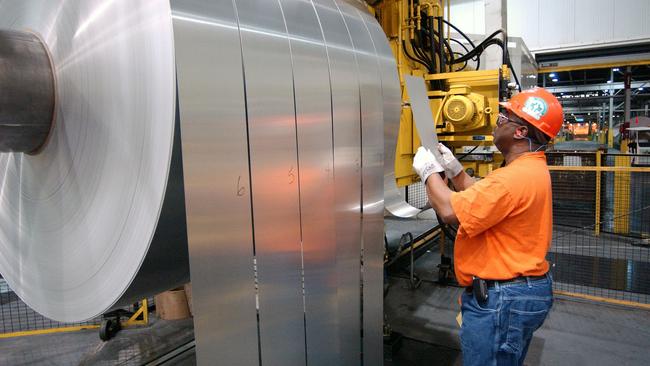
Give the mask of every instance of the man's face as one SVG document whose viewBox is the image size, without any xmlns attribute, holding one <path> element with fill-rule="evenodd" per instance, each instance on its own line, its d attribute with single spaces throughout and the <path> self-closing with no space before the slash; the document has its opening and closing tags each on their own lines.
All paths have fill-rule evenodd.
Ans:
<svg viewBox="0 0 650 366">
<path fill-rule="evenodd" d="M 514 141 L 513 135 L 515 135 L 516 129 L 522 127 L 523 125 L 516 116 L 510 114 L 507 110 L 503 110 L 499 115 L 497 122 L 497 125 L 493 131 L 494 143 L 497 148 L 503 153 L 507 152 Z"/>
</svg>

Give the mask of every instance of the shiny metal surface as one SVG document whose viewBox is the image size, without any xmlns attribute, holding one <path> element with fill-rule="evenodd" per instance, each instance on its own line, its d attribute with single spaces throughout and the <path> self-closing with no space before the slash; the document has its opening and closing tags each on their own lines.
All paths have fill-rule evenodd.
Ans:
<svg viewBox="0 0 650 366">
<path fill-rule="evenodd" d="M 169 2 L 161 0 L 135 2 L 123 0 L 101 1 L 26 0 L 22 1 L 0 1 L 0 29 L 30 29 L 42 37 L 51 52 L 57 80 L 56 125 L 44 150 L 36 156 L 9 153 L 0 155 L 0 253 L 0 271 L 9 284 L 26 303 L 42 314 L 59 321 L 74 321 L 94 317 L 117 303 L 130 285 L 140 288 L 136 274 L 143 262 L 156 262 L 163 270 L 171 256 L 167 253 L 148 251 L 162 210 L 173 146 L 175 85 L 172 31 Z M 179 280 L 176 267 L 171 273 L 157 273 L 159 287 Z M 166 228 L 174 238 L 183 236 L 182 223 Z M 183 256 L 183 239 L 175 243 L 163 243 L 162 247 L 173 248 L 179 245 L 178 255 Z M 178 256 L 170 261 L 178 263 Z"/>
<path fill-rule="evenodd" d="M 435 126 L 436 126 L 431 109 L 428 96 L 423 78 L 406 75 L 405 81 L 409 96 L 412 111 L 417 130 L 420 137 L 422 146 L 428 148 L 436 157 L 441 158 L 438 148 L 438 140 Z"/>
<path fill-rule="evenodd" d="M 228 365 L 256 365 L 259 359 L 253 263 L 252 221 L 245 100 L 240 38 L 235 11 L 232 1 L 175 0 L 172 4 L 179 97 L 182 126 L 185 187 L 187 192 L 187 221 L 191 268 L 194 326 L 197 363 L 204 365 L 220 363 Z"/>
<path fill-rule="evenodd" d="M 0 100 L 0 152 L 22 152 L 29 153 L 36 152 L 45 143 L 53 122 L 55 102 L 55 84 L 53 68 L 47 49 L 41 40 L 36 34 L 26 31 L 0 29 L 0 86 L 1 90 L 7 91 Z"/>
<path fill-rule="evenodd" d="M 334 219 L 334 162 L 332 122 L 332 108 L 328 52 L 325 46 L 320 21 L 310 0 L 280 0 L 290 40 L 295 98 L 299 173 L 301 228 L 303 255 L 305 303 L 305 329 L 307 356 L 307 365 L 327 365 L 338 364 L 339 351 L 336 250 L 336 231 Z"/>
<path fill-rule="evenodd" d="M 333 120 L 335 205 L 336 251 L 339 350 L 340 356 L 337 365 L 359 365 L 361 350 L 359 337 L 361 333 L 360 314 L 360 290 L 361 194 L 361 139 L 359 86 L 356 60 L 350 36 L 342 16 L 334 0 L 315 0 L 314 4 L 323 30 L 328 52 L 332 93 L 332 112 Z"/>
<path fill-rule="evenodd" d="M 401 89 L 394 55 L 386 39 L 386 36 L 379 24 L 368 14 L 366 18 L 366 23 L 376 46 L 382 82 L 382 87 L 384 102 L 384 152 L 385 156 L 384 165 L 384 198 L 386 211 L 390 214 L 397 217 L 415 217 L 421 210 L 412 206 L 406 202 L 396 184 L 395 173 L 395 158 L 400 121 L 401 107 Z"/>
<path fill-rule="evenodd" d="M 382 238 L 383 228 L 383 152 L 384 148 L 383 133 L 383 111 L 381 78 L 374 44 L 363 19 L 360 10 L 344 1 L 337 1 L 349 29 L 356 52 L 359 71 L 361 110 L 362 142 L 362 211 L 363 301 L 363 344 L 362 348 L 364 365 L 383 365 L 383 334 L 382 330 L 383 318 L 383 242 Z"/>
<path fill-rule="evenodd" d="M 289 40 L 281 8 L 277 1 L 261 0 L 236 0 L 236 6 L 241 32 L 246 91 L 251 173 L 251 184 L 257 276 L 259 289 L 259 324 L 261 357 L 267 365 L 303 365 L 306 359 L 305 348 L 304 307 L 302 287 L 302 267 L 300 227 L 296 121 L 294 103 L 292 66 Z"/>
</svg>

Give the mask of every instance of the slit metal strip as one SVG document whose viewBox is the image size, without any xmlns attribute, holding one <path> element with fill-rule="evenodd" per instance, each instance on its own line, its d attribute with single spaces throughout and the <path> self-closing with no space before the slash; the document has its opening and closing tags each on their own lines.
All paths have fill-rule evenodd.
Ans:
<svg viewBox="0 0 650 366">
<path fill-rule="evenodd" d="M 246 129 L 244 80 L 242 70 L 241 47 L 235 11 L 231 0 L 211 1 L 178 0 L 173 2 L 173 16 L 182 131 L 188 231 L 190 256 L 197 363 L 207 365 L 216 363 L 253 365 L 259 362 L 253 264 L 253 245 L 247 133 Z"/>
<path fill-rule="evenodd" d="M 353 45 L 343 17 L 334 0 L 314 0 L 314 4 L 323 29 L 329 57 L 332 94 L 332 115 L 333 121 L 335 202 L 336 252 L 339 341 L 340 356 L 338 365 L 359 365 L 361 348 L 359 336 L 361 332 L 360 317 L 360 272 L 361 210 L 360 205 L 361 195 L 360 106 L 358 74 Z"/>
<path fill-rule="evenodd" d="M 336 235 L 334 223 L 334 197 L 331 95 L 328 58 L 318 17 L 310 0 L 280 0 L 290 40 L 294 82 L 299 168 L 301 226 L 303 254 L 305 299 L 305 316 L 307 361 L 308 365 L 330 365 L 338 363 L 338 323 L 336 255 Z"/>
<path fill-rule="evenodd" d="M 362 348 L 364 365 L 383 365 L 383 334 L 382 330 L 383 320 L 383 239 L 383 163 L 384 142 L 383 137 L 383 113 L 381 81 L 373 42 L 358 9 L 346 1 L 337 0 L 339 7 L 346 21 L 356 49 L 359 71 L 361 99 L 362 161 L 362 236 L 363 284 L 362 321 L 363 333 Z"/>
<path fill-rule="evenodd" d="M 406 218 L 416 216 L 421 210 L 407 203 L 396 184 L 395 173 L 395 160 L 398 134 L 400 125 L 401 105 L 401 90 L 395 57 L 382 28 L 371 15 L 361 11 L 376 48 L 382 82 L 384 123 L 384 152 L 385 156 L 384 167 L 384 198 L 386 211 L 393 216 Z"/>
<path fill-rule="evenodd" d="M 302 261 L 301 254 L 298 173 L 295 116 L 290 47 L 281 8 L 277 1 L 264 1 L 235 0 L 241 33 L 246 91 L 251 169 L 254 233 L 258 285 L 260 346 L 262 362 L 267 365 L 305 365 L 304 306 L 302 284 Z"/>
</svg>

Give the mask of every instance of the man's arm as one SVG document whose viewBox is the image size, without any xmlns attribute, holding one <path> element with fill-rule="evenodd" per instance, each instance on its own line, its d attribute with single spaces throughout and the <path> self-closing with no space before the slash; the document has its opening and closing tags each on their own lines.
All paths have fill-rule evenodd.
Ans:
<svg viewBox="0 0 650 366">
<path fill-rule="evenodd" d="M 476 182 L 476 180 L 470 176 L 463 170 L 461 170 L 461 172 L 455 177 L 451 178 L 453 184 L 457 191 L 462 191 L 468 188 Z"/>
<path fill-rule="evenodd" d="M 438 174 L 433 174 L 428 177 L 425 185 L 428 199 L 432 207 L 440 217 L 445 224 L 459 224 L 459 221 L 451 205 L 451 197 L 452 191 L 447 186 Z"/>
<path fill-rule="evenodd" d="M 462 164 L 455 157 L 452 151 L 441 143 L 438 144 L 438 149 L 441 155 L 442 161 L 439 161 L 445 170 L 446 176 L 451 179 L 457 191 L 462 191 L 474 184 L 475 180 L 468 175 L 464 170 Z"/>
</svg>

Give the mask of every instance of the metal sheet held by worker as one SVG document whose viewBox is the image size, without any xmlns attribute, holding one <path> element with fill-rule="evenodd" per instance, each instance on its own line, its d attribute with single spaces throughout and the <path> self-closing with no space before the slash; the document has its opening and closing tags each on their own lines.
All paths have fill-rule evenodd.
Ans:
<svg viewBox="0 0 650 366">
<path fill-rule="evenodd" d="M 241 32 L 248 117 L 254 235 L 259 293 L 259 324 L 261 357 L 267 365 L 299 365 L 305 363 L 304 307 L 302 283 L 298 173 L 294 100 L 290 47 L 282 12 L 278 1 L 264 1 L 237 0 L 236 7 Z"/>
<path fill-rule="evenodd" d="M 440 153 L 438 149 L 438 140 L 436 130 L 436 125 L 433 116 L 423 78 L 406 75 L 405 79 L 411 107 L 416 126 L 422 145 L 430 150 L 436 157 L 440 157 Z"/>
<path fill-rule="evenodd" d="M 168 180 L 174 135 L 175 78 L 172 28 L 169 2 L 161 0 L 142 1 L 114 0 L 61 1 L 26 0 L 0 2 L 0 28 L 30 30 L 40 35 L 50 51 L 56 75 L 57 99 L 56 120 L 48 143 L 39 155 L 0 154 L 0 179 L 3 188 L 0 193 L 0 271 L 11 287 L 29 306 L 45 316 L 61 321 L 78 321 L 94 317 L 115 305 L 130 286 L 147 291 L 156 290 L 146 286 L 138 287 L 143 274 L 139 270 L 143 262 L 157 263 L 164 272 L 156 273 L 157 286 L 173 285 L 176 280 L 178 258 L 182 255 L 186 240 L 176 240 L 163 248 L 174 248 L 174 258 L 166 251 L 153 250 L 152 239 L 159 221 Z M 168 228 L 175 238 L 185 229 L 182 221 Z"/>
<path fill-rule="evenodd" d="M 401 112 L 401 89 L 394 55 L 386 39 L 386 35 L 381 26 L 367 13 L 364 18 L 376 48 L 382 83 L 384 123 L 384 198 L 386 211 L 395 217 L 414 217 L 421 211 L 407 203 L 397 187 L 395 175 L 395 159 Z"/>
<path fill-rule="evenodd" d="M 303 250 L 307 365 L 327 365 L 338 364 L 338 321 L 336 249 L 336 229 L 334 225 L 334 188 L 331 91 L 328 59 L 319 20 L 310 0 L 280 0 L 290 39 L 295 97 L 299 171 L 301 230 Z"/>
<path fill-rule="evenodd" d="M 334 154 L 334 164 L 336 249 L 338 324 L 340 359 L 332 364 L 343 365 L 359 365 L 361 351 L 359 337 L 361 333 L 360 314 L 360 286 L 361 198 L 361 150 L 360 109 L 358 71 L 351 39 L 342 16 L 333 0 L 315 0 L 314 4 L 324 33 L 325 42 L 327 46 L 331 80 Z"/>
<path fill-rule="evenodd" d="M 188 235 L 193 289 L 193 309 L 197 364 L 204 365 L 221 363 L 231 365 L 239 364 L 250 365 L 257 364 L 259 359 L 253 263 L 252 219 L 249 177 L 248 142 L 240 38 L 232 0 L 210 1 L 178 0 L 173 2 L 173 15 L 180 110 L 182 125 L 185 186 L 186 190 Z"/>
<path fill-rule="evenodd" d="M 362 223 L 363 283 L 363 357 L 365 365 L 383 365 L 383 333 L 382 329 L 383 319 L 382 293 L 383 289 L 383 201 L 383 113 L 381 79 L 374 45 L 372 40 L 358 9 L 341 0 L 337 1 L 349 29 L 356 52 L 359 70 L 361 105 L 362 141 Z"/>
</svg>

